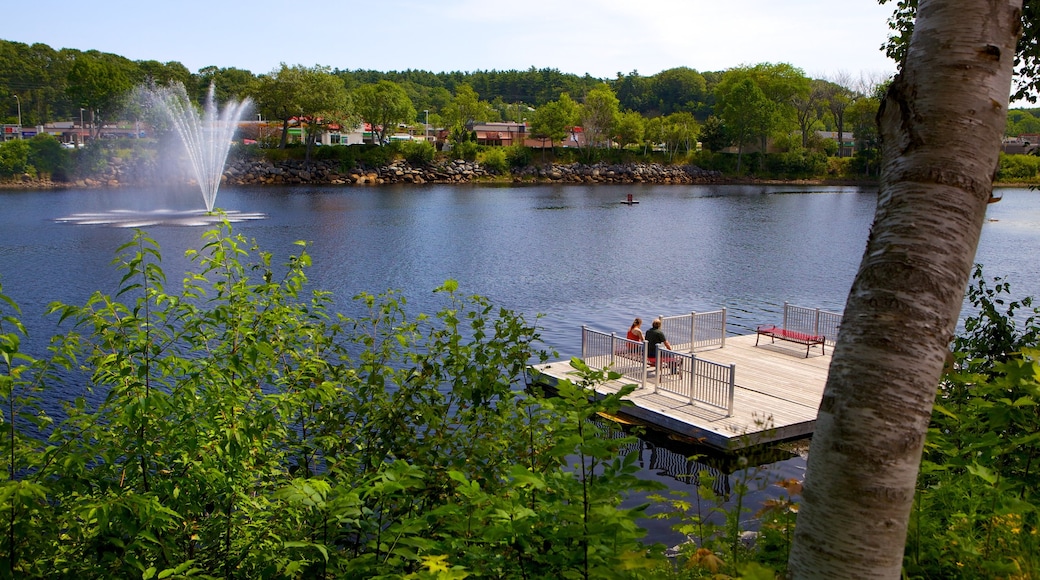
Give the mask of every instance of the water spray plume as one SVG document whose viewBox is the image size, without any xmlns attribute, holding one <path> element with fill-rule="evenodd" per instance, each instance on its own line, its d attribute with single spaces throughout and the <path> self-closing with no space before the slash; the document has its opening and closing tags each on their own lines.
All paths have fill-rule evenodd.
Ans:
<svg viewBox="0 0 1040 580">
<path fill-rule="evenodd" d="M 230 101 L 225 104 L 223 111 L 219 110 L 216 103 L 214 85 L 210 85 L 206 101 L 201 113 L 191 102 L 182 83 L 173 83 L 167 86 L 157 87 L 150 90 L 153 101 L 166 115 L 181 138 L 205 202 L 206 212 L 212 212 L 228 155 L 241 115 L 252 105 L 248 98 L 240 102 Z"/>
</svg>

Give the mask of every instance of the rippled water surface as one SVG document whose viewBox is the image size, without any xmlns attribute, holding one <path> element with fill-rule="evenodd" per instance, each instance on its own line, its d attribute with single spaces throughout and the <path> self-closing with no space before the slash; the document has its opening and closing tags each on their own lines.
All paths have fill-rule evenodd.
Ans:
<svg viewBox="0 0 1040 580">
<path fill-rule="evenodd" d="M 334 292 L 337 308 L 348 315 L 361 313 L 350 298 L 360 292 L 402 289 L 415 312 L 434 310 L 431 291 L 448 278 L 458 280 L 463 292 L 487 295 L 495 304 L 531 315 L 540 314 L 543 336 L 564 358 L 579 354 L 581 324 L 602 330 L 623 332 L 632 319 L 727 307 L 730 333 L 750 332 L 756 324 L 777 321 L 784 302 L 841 311 L 863 250 L 877 197 L 872 188 L 781 186 L 553 186 L 501 187 L 437 185 L 369 188 L 243 188 L 220 190 L 216 206 L 250 215 L 263 213 L 267 218 L 234 224 L 235 231 L 255 239 L 278 259 L 296 251 L 293 241 L 308 240 L 315 264 L 309 273 L 314 286 Z M 38 349 L 55 330 L 54 320 L 39 317 L 50 300 L 83 303 L 93 291 L 115 292 L 121 274 L 110 264 L 117 247 L 131 238 L 133 220 L 100 226 L 61 220 L 80 213 L 145 212 L 178 205 L 163 190 L 68 190 L 56 191 L 0 191 L 0 284 L 21 306 Z M 1040 195 L 1024 189 L 1005 189 L 1001 203 L 991 205 L 977 256 L 988 276 L 1007 276 L 1015 296 L 1040 296 Z M 202 228 L 171 224 L 148 225 L 146 231 L 162 245 L 167 276 L 175 284 L 186 266 L 183 250 L 201 247 Z M 679 489 L 690 486 L 652 469 L 651 455 L 685 451 L 647 442 L 638 451 L 646 467 L 642 474 Z M 799 477 L 805 462 L 797 459 L 770 464 L 776 476 Z M 673 540 L 664 527 L 650 524 L 654 538 Z M 640 204 L 619 204 L 630 193 Z"/>
</svg>

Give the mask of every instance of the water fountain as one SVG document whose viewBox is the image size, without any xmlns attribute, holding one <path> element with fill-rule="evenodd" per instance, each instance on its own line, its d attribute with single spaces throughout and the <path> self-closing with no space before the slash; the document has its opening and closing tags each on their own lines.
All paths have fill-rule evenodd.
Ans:
<svg viewBox="0 0 1040 580">
<path fill-rule="evenodd" d="M 153 101 L 172 123 L 186 149 L 195 177 L 204 199 L 207 212 L 212 212 L 226 161 L 237 125 L 243 113 L 252 104 L 248 98 L 240 102 L 229 101 L 221 112 L 215 103 L 215 88 L 211 83 L 202 115 L 190 101 L 183 84 L 175 83 L 170 85 L 149 90 Z"/>
<path fill-rule="evenodd" d="M 222 220 L 239 221 L 265 218 L 264 214 L 230 211 L 214 212 L 215 202 L 226 162 L 240 118 L 251 105 L 250 100 L 229 101 L 221 112 L 216 103 L 214 85 L 210 86 L 205 104 L 201 112 L 195 107 L 182 83 L 166 85 L 139 90 L 145 105 L 160 113 L 173 127 L 183 144 L 195 178 L 204 199 L 205 209 L 186 211 L 160 209 L 144 212 L 122 210 L 76 214 L 56 220 L 67 223 L 112 225 L 122 227 L 140 227 L 157 224 L 174 225 L 208 225 Z"/>
</svg>

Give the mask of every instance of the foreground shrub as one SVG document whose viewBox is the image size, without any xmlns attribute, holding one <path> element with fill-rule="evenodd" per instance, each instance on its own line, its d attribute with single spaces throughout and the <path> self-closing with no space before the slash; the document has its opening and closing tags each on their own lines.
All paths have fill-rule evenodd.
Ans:
<svg viewBox="0 0 1040 580">
<path fill-rule="evenodd" d="M 443 305 L 435 315 L 407 316 L 407 300 L 396 293 L 357 296 L 370 314 L 353 320 L 332 314 L 328 293 L 306 290 L 306 246 L 283 266 L 225 225 L 204 235 L 204 248 L 189 253 L 195 266 L 177 292 L 168 291 L 157 245 L 140 232 L 120 250 L 118 261 L 125 274 L 115 298 L 98 292 L 83 306 L 56 304 L 50 310 L 73 327 L 55 339 L 51 356 L 35 359 L 20 351 L 21 326 L 12 302 L 0 300 L 0 401 L 4 409 L 0 454 L 6 464 L 0 495 L 5 530 L 0 534 L 1 576 L 95 578 L 198 576 L 233 578 L 521 577 L 645 577 L 663 564 L 656 550 L 647 550 L 633 521 L 642 511 L 617 508 L 625 492 L 640 487 L 633 458 L 619 460 L 616 449 L 631 439 L 604 437 L 590 419 L 600 412 L 616 412 L 623 393 L 592 404 L 584 388 L 609 377 L 577 365 L 581 384 L 562 383 L 557 398 L 539 397 L 522 389 L 527 362 L 549 356 L 533 349 L 540 335 L 520 316 L 477 297 L 463 297 L 452 280 L 435 290 Z M 66 403 L 66 419 L 54 426 L 40 411 L 40 401 L 57 381 L 83 394 Z"/>
<path fill-rule="evenodd" d="M 1037 513 L 1040 506 L 1040 452 L 1037 445 L 1040 440 L 1040 361 L 1038 311 L 1031 307 L 1032 299 L 1008 300 L 1009 285 L 998 277 L 990 287 L 977 266 L 968 296 L 976 313 L 965 321 L 965 332 L 955 340 L 954 362 L 939 388 L 925 449 L 907 544 L 905 566 L 909 578 L 1040 578 L 1040 518 Z M 1026 311 L 1025 320 L 1014 318 L 1018 310 Z"/>
</svg>

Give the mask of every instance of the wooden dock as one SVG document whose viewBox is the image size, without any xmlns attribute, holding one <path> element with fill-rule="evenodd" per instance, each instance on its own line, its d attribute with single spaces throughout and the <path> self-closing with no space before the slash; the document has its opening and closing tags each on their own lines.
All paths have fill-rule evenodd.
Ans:
<svg viewBox="0 0 1040 580">
<path fill-rule="evenodd" d="M 756 347 L 756 334 L 725 338 L 725 347 L 695 352 L 697 358 L 727 365 L 735 364 L 735 386 L 733 412 L 731 416 L 716 408 L 689 402 L 669 393 L 655 391 L 652 376 L 645 386 L 629 394 L 621 413 L 647 425 L 723 451 L 733 451 L 752 446 L 807 437 L 812 434 L 831 359 L 829 346 L 825 355 L 815 346 L 805 358 L 805 347 L 795 343 L 780 341 L 772 344 L 765 336 Z M 532 366 L 532 374 L 538 383 L 551 387 L 560 379 L 572 378 L 569 360 Z M 624 377 L 596 387 L 599 395 L 614 393 L 633 380 Z M 660 380 L 670 380 L 666 373 Z"/>
</svg>

